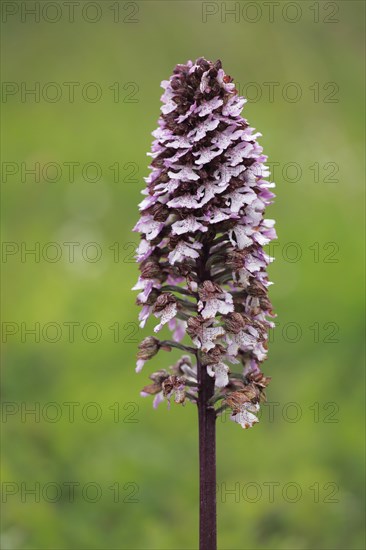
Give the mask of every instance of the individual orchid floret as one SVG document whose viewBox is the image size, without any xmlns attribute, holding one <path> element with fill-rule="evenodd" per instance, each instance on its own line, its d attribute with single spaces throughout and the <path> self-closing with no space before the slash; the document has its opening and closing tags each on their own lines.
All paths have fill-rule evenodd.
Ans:
<svg viewBox="0 0 366 550">
<path fill-rule="evenodd" d="M 173 375 L 167 378 L 162 384 L 164 398 L 165 396 L 170 404 L 170 399 L 173 394 L 174 396 L 174 402 L 180 404 L 184 404 L 185 400 L 185 379 L 180 377 Z"/>
<path fill-rule="evenodd" d="M 224 290 L 217 284 L 211 281 L 204 281 L 198 292 L 200 299 L 198 303 L 198 309 L 204 319 L 215 318 L 217 313 L 226 314 L 234 310 L 232 295 Z"/>
<path fill-rule="evenodd" d="M 159 340 L 153 337 L 146 337 L 139 345 L 139 350 L 137 355 L 137 359 L 136 372 L 140 372 L 144 365 L 146 361 L 150 359 L 157 354 L 160 346 Z"/>
<path fill-rule="evenodd" d="M 232 409 L 232 414 L 230 418 L 241 425 L 245 429 L 251 427 L 259 421 L 256 415 L 259 411 L 260 407 L 259 403 L 265 400 L 265 393 L 264 391 L 270 380 L 270 378 L 264 377 L 262 373 L 250 373 L 247 378 L 246 384 L 240 389 L 232 392 L 228 394 L 224 401 L 225 404 Z"/>
<path fill-rule="evenodd" d="M 259 411 L 259 403 L 253 404 L 249 402 L 245 402 L 231 415 L 230 419 L 238 423 L 245 429 L 252 427 L 256 423 L 260 421 L 255 414 Z"/>
<path fill-rule="evenodd" d="M 187 391 L 187 387 L 194 388 L 197 392 L 197 373 L 192 364 L 189 356 L 181 356 L 183 357 L 167 370 L 163 369 L 156 371 L 149 376 L 153 383 L 144 387 L 141 392 L 141 396 L 145 397 L 150 395 L 154 395 L 154 409 L 162 402 L 166 399 L 169 407 L 171 398 L 174 397 L 174 402 L 178 404 L 185 404 L 186 398 L 195 401 L 195 397 L 191 393 Z M 167 349 L 166 344 L 164 349 Z"/>
<path fill-rule="evenodd" d="M 220 61 L 212 62 L 200 58 L 176 66 L 170 79 L 162 82 L 163 91 L 161 112 L 150 155 L 151 162 L 140 210 L 140 218 L 134 228 L 142 238 L 137 251 L 140 273 L 135 289 L 139 291 L 137 302 L 141 307 L 140 326 L 144 327 L 151 317 L 159 319 L 153 332 L 172 333 L 170 341 L 147 337 L 139 346 L 137 371 L 161 350 L 181 349 L 185 355 L 168 370 L 159 370 L 151 376 L 153 383 L 143 389 L 143 395 L 155 395 L 154 404 L 173 398 L 178 405 L 190 400 L 202 408 L 204 400 L 214 406 L 216 416 L 229 407 L 232 411 L 231 419 L 247 429 L 257 423 L 260 404 L 265 398 L 264 390 L 270 380 L 261 373 L 261 365 L 268 355 L 268 331 L 274 326 L 270 318 L 274 316 L 268 294 L 269 282 L 267 268 L 273 259 L 263 249 L 276 236 L 273 220 L 265 218 L 265 210 L 274 197 L 265 156 L 258 142 L 260 134 L 240 115 L 246 100 L 239 96 L 232 78 L 223 71 Z"/>
<path fill-rule="evenodd" d="M 199 316 L 188 318 L 187 327 L 187 333 L 191 338 L 194 345 L 205 353 L 215 347 L 215 341 L 219 338 L 225 335 L 225 329 L 221 326 L 214 326 L 214 319 L 206 320 Z"/>
<path fill-rule="evenodd" d="M 153 311 L 155 316 L 162 321 L 155 327 L 154 332 L 158 332 L 162 327 L 176 316 L 177 312 L 177 302 L 175 298 L 172 294 L 168 293 L 164 293 L 159 296 L 156 300 Z"/>
<path fill-rule="evenodd" d="M 141 392 L 141 396 L 144 397 L 151 395 L 155 395 L 153 403 L 154 409 L 158 406 L 160 402 L 164 401 L 163 388 L 162 383 L 169 377 L 169 373 L 166 370 L 163 369 L 151 374 L 149 378 L 151 379 L 153 383 L 148 385 L 143 388 Z"/>
</svg>

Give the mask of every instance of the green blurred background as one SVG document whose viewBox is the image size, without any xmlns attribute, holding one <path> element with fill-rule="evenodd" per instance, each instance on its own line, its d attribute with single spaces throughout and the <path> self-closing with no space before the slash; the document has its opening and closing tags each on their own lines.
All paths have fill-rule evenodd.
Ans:
<svg viewBox="0 0 366 550">
<path fill-rule="evenodd" d="M 363 470 L 364 431 L 363 380 L 363 101 L 363 2 L 222 2 L 80 2 L 76 6 L 72 23 L 65 2 L 38 2 L 39 22 L 27 11 L 35 2 L 3 2 L 2 49 L 3 178 L 3 340 L 6 344 L 6 372 L 3 378 L 3 489 L 2 548 L 7 549 L 132 549 L 178 550 L 197 548 L 198 512 L 197 414 L 193 406 L 152 409 L 151 400 L 138 396 L 149 372 L 166 366 L 179 356 L 161 353 L 138 375 L 133 371 L 137 342 L 152 331 L 152 323 L 142 331 L 136 328 L 138 309 L 131 289 L 139 273 L 132 259 L 137 237 L 130 230 L 138 218 L 137 206 L 148 170 L 148 152 L 160 110 L 160 81 L 169 77 L 175 64 L 202 56 L 222 60 L 224 68 L 251 99 L 243 113 L 262 134 L 261 144 L 275 166 L 277 200 L 266 215 L 277 220 L 276 262 L 270 267 L 272 301 L 279 317 L 264 372 L 273 377 L 260 423 L 248 432 L 226 419 L 218 422 L 218 524 L 220 549 L 364 549 Z M 39 163 L 40 177 L 24 172 Z M 39 97 L 23 93 L 38 86 Z M 67 175 L 71 163 L 76 163 L 74 178 Z M 75 94 L 72 102 L 68 92 L 73 85 Z M 33 326 L 40 334 L 27 333 Z M 236 16 L 224 12 L 236 8 Z"/>
</svg>

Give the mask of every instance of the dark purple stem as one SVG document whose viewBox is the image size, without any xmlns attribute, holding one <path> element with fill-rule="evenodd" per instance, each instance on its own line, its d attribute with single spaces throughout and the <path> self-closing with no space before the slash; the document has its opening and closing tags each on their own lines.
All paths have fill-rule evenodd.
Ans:
<svg viewBox="0 0 366 550">
<path fill-rule="evenodd" d="M 209 376 L 206 367 L 200 362 L 200 354 L 197 353 L 198 393 L 199 439 L 199 465 L 200 487 L 200 506 L 199 529 L 199 550 L 217 550 L 216 494 L 216 413 L 213 405 L 209 404 L 209 401 L 213 396 L 215 392 L 215 383 L 214 378 Z M 203 281 L 210 278 L 210 274 L 206 267 L 206 263 L 209 252 L 210 242 L 205 241 L 203 246 L 202 255 L 197 262 L 197 272 L 199 281 Z"/>
<path fill-rule="evenodd" d="M 198 361 L 198 381 L 199 385 L 198 398 L 199 434 L 199 460 L 200 482 L 200 509 L 199 532 L 199 550 L 217 550 L 216 505 L 216 413 L 213 405 L 209 405 L 208 401 L 214 394 L 214 379 L 209 376 L 205 367 L 201 365 L 199 358 Z"/>
</svg>

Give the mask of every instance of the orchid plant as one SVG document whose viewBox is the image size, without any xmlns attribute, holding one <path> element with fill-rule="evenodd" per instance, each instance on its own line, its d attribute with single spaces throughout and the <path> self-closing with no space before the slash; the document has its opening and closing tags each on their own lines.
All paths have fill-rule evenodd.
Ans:
<svg viewBox="0 0 366 550">
<path fill-rule="evenodd" d="M 166 325 L 171 332 L 171 339 L 164 341 L 150 335 L 140 343 L 136 371 L 140 372 L 144 364 L 161 350 L 180 349 L 185 353 L 178 362 L 166 369 L 160 369 L 150 375 L 151 383 L 142 388 L 142 396 L 154 396 L 154 407 L 165 400 L 184 405 L 188 401 L 198 405 L 200 478 L 200 550 L 216 550 L 216 483 L 215 420 L 227 409 L 231 410 L 231 419 L 246 429 L 258 422 L 258 412 L 270 379 L 262 374 L 261 365 L 267 356 L 268 334 L 274 316 L 268 294 L 267 266 L 273 260 L 262 248 L 276 237 L 273 220 L 264 218 L 265 207 L 272 202 L 274 184 L 266 180 L 269 174 L 258 138 L 261 134 L 255 131 L 240 114 L 246 100 L 238 94 L 231 77 L 224 73 L 220 60 L 213 63 L 200 57 L 194 62 L 176 66 L 170 79 L 162 82 L 162 107 L 157 129 L 153 133 L 151 172 L 146 181 L 145 197 L 140 204 L 141 216 L 134 229 L 142 235 L 137 254 L 141 275 L 135 288 L 140 291 L 136 302 L 142 307 L 139 317 L 142 328 L 151 314 L 159 320 L 153 331 L 157 333 Z"/>
</svg>

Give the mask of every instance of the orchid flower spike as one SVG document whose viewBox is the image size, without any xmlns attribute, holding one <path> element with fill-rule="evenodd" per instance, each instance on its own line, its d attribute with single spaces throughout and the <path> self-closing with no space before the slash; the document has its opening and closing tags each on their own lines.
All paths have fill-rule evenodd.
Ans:
<svg viewBox="0 0 366 550">
<path fill-rule="evenodd" d="M 256 423 L 260 403 L 265 397 L 265 389 L 270 379 L 262 374 L 260 367 L 267 356 L 268 330 L 274 326 L 270 318 L 274 316 L 268 296 L 269 281 L 266 269 L 272 260 L 263 249 L 276 235 L 273 220 L 264 218 L 265 209 L 272 201 L 274 184 L 266 179 L 270 175 L 265 163 L 267 159 L 257 141 L 259 135 L 240 114 L 247 99 L 239 96 L 231 77 L 225 74 L 220 61 L 212 62 L 200 58 L 177 66 L 169 80 L 162 82 L 163 94 L 161 112 L 150 155 L 152 159 L 140 208 L 141 216 L 134 229 L 142 235 L 136 255 L 141 274 L 135 289 L 139 290 L 137 302 L 142 308 L 139 316 L 141 328 L 152 315 L 158 320 L 154 333 L 166 327 L 172 332 L 171 340 L 159 340 L 151 335 L 139 345 L 137 371 L 162 349 L 181 348 L 186 355 L 168 370 L 159 370 L 151 375 L 152 384 L 144 388 L 142 395 L 155 395 L 154 405 L 173 396 L 175 403 L 196 402 L 198 387 L 196 358 L 215 381 L 216 391 L 212 401 L 219 414 L 227 408 L 232 410 L 231 418 L 245 429 Z"/>
</svg>

